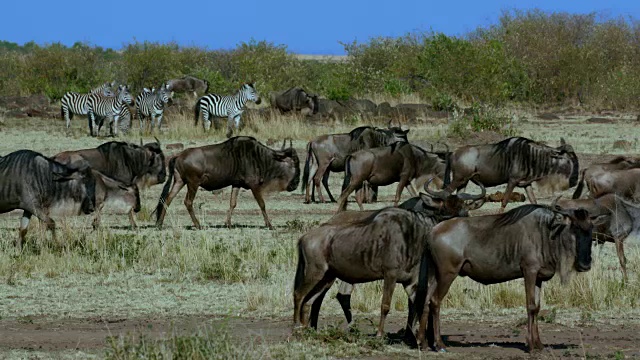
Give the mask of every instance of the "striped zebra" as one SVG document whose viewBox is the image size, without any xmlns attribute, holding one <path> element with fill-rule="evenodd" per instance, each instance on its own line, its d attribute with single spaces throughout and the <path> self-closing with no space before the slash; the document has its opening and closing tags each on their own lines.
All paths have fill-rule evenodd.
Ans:
<svg viewBox="0 0 640 360">
<path fill-rule="evenodd" d="M 153 89 L 149 92 L 145 87 L 144 91 L 137 96 L 135 105 L 136 113 L 140 123 L 140 130 L 143 131 L 144 129 L 145 118 L 150 118 L 150 127 L 152 132 L 154 128 L 154 118 L 157 119 L 158 130 L 160 130 L 165 104 L 167 104 L 172 97 L 172 91 L 168 90 L 165 84 L 163 84 L 158 90 Z"/>
<path fill-rule="evenodd" d="M 97 94 L 105 96 L 114 96 L 114 93 L 112 89 L 115 85 L 115 81 L 109 83 L 105 83 L 100 86 L 93 89 L 87 94 L 82 94 L 75 92 L 69 92 L 65 93 L 61 100 L 61 115 L 66 121 L 66 127 L 70 128 L 70 121 L 73 117 L 74 114 L 81 115 L 87 115 L 87 108 L 88 100 L 91 95 Z"/>
<path fill-rule="evenodd" d="M 129 132 L 131 124 L 132 117 L 130 109 L 128 105 L 123 106 L 119 114 L 118 127 L 121 132 L 125 134 Z M 110 130 L 110 134 L 114 135 L 113 134 L 113 115 L 106 118 L 107 125 L 109 123 Z M 98 121 L 99 125 L 98 126 L 98 134 L 105 123 L 105 118 L 100 118 Z"/>
<path fill-rule="evenodd" d="M 117 136 L 118 128 L 118 123 L 123 106 L 133 105 L 133 99 L 129 91 L 128 85 L 120 85 L 116 93 L 116 97 L 110 97 L 95 95 L 89 97 L 87 114 L 88 113 L 89 128 L 91 136 L 97 136 L 99 132 L 96 120 L 100 118 L 109 118 L 109 126 L 111 127 L 113 122 L 113 136 Z"/>
<path fill-rule="evenodd" d="M 195 116 L 195 124 L 197 125 L 201 111 L 203 118 L 203 126 L 206 132 L 210 129 L 211 123 L 210 117 L 216 118 L 220 117 L 228 119 L 226 137 L 228 138 L 232 136 L 234 124 L 237 130 L 240 124 L 241 118 L 243 112 L 247 101 L 253 101 L 257 104 L 261 104 L 261 100 L 255 88 L 254 83 L 244 83 L 238 92 L 234 95 L 221 96 L 214 94 L 207 94 L 198 99 L 194 110 Z M 217 120 L 214 124 L 216 130 L 219 126 Z"/>
</svg>

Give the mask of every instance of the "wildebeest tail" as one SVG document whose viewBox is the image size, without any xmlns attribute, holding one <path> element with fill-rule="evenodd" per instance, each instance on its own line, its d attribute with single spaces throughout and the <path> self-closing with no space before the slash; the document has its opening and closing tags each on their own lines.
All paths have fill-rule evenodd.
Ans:
<svg viewBox="0 0 640 360">
<path fill-rule="evenodd" d="M 431 259 L 429 248 L 428 247 L 423 250 L 420 263 L 419 276 L 416 293 L 415 299 L 414 303 L 416 308 L 416 312 L 418 319 L 421 317 L 423 312 L 427 293 L 428 291 L 428 273 L 429 263 Z"/>
<path fill-rule="evenodd" d="M 310 173 L 310 160 L 312 155 L 313 157 L 313 154 L 311 146 L 311 142 L 310 141 L 307 145 L 307 156 L 303 172 L 302 187 L 302 191 L 301 191 L 303 194 L 306 188 Z"/>
<path fill-rule="evenodd" d="M 177 157 L 173 157 L 169 163 L 169 171 L 168 178 L 165 183 L 162 192 L 157 206 L 155 211 L 156 213 L 156 221 L 160 221 L 161 211 L 165 205 L 165 202 L 173 184 L 173 179 L 175 167 L 175 164 Z"/>
<path fill-rule="evenodd" d="M 443 189 L 445 189 L 450 185 L 451 181 L 451 159 L 452 153 L 448 153 L 445 161 L 446 163 L 444 176 L 443 185 Z"/>
<path fill-rule="evenodd" d="M 351 155 L 348 155 L 345 159 L 345 174 L 344 181 L 342 187 L 342 188 L 343 193 L 348 186 L 350 182 L 351 178 L 350 165 Z"/>
<path fill-rule="evenodd" d="M 581 171 L 580 178 L 579 183 L 578 181 L 577 187 L 572 197 L 574 199 L 579 199 L 582 194 L 583 189 L 584 185 L 584 180 L 586 169 L 582 169 Z"/>
<path fill-rule="evenodd" d="M 194 110 L 194 122 L 195 126 L 197 126 L 200 114 L 200 100 L 198 100 L 195 105 Z"/>
<path fill-rule="evenodd" d="M 295 276 L 294 285 L 294 291 L 299 288 L 302 284 L 304 280 L 305 264 L 305 260 L 304 255 L 302 249 L 302 244 L 303 243 L 299 242 L 298 247 L 298 263 Z"/>
</svg>

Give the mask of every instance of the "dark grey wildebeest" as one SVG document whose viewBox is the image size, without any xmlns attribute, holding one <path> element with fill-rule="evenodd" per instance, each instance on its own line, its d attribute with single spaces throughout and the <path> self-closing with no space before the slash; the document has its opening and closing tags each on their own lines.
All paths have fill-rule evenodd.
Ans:
<svg viewBox="0 0 640 360">
<path fill-rule="evenodd" d="M 443 178 L 446 164 L 437 154 L 430 153 L 419 147 L 408 143 L 395 143 L 388 146 L 360 150 L 349 155 L 345 161 L 345 175 L 343 189 L 338 201 L 338 212 L 346 209 L 348 196 L 354 191 L 361 189 L 365 181 L 372 186 L 385 186 L 398 182 L 393 206 L 398 206 L 403 189 L 407 187 L 413 196 L 417 195 L 411 184 L 412 180 L 422 177 L 432 177 L 439 178 L 438 182 Z M 363 209 L 362 196 L 355 196 L 361 211 Z"/>
<path fill-rule="evenodd" d="M 402 283 L 409 298 L 409 314 L 407 326 L 410 330 L 414 322 L 413 302 L 416 284 L 418 279 L 420 260 L 427 242 L 429 231 L 438 221 L 457 216 L 467 216 L 469 207 L 466 201 L 484 199 L 484 193 L 478 196 L 468 196 L 461 194 L 452 196 L 446 192 L 430 192 L 420 195 L 424 203 L 419 212 L 397 208 L 385 208 L 380 210 L 365 212 L 342 212 L 336 215 L 328 222 L 302 236 L 298 242 L 298 263 L 295 278 L 293 299 L 294 303 L 293 326 L 308 325 L 306 313 L 307 309 L 306 304 L 311 304 L 310 323 L 313 328 L 317 327 L 318 315 L 324 296 L 336 278 L 350 284 L 384 280 L 380 319 L 377 335 L 383 336 L 386 317 L 390 309 L 390 303 L 396 283 Z"/>
<path fill-rule="evenodd" d="M 17 245 L 21 249 L 25 238 L 30 218 L 34 215 L 45 224 L 55 238 L 55 223 L 53 217 L 94 213 L 96 201 L 95 187 L 96 180 L 88 166 L 80 169 L 71 168 L 31 150 L 19 150 L 0 158 L 0 213 L 4 213 L 21 208 L 23 213 L 20 225 L 20 233 Z"/>
<path fill-rule="evenodd" d="M 592 164 L 586 168 L 582 169 L 580 172 L 580 179 L 572 198 L 577 200 L 581 196 L 585 183 L 588 190 L 593 197 L 593 182 L 595 177 L 602 174 L 617 170 L 625 170 L 640 167 L 640 159 L 621 156 L 619 156 L 606 163 L 600 163 Z"/>
<path fill-rule="evenodd" d="M 169 163 L 169 178 L 164 187 L 156 209 L 157 218 L 156 223 L 158 227 L 162 226 L 166 213 L 166 209 L 181 189 L 186 185 L 188 189 L 184 203 L 196 228 L 201 229 L 200 223 L 196 217 L 193 208 L 193 201 L 200 186 L 208 192 L 232 186 L 230 207 L 225 224 L 230 227 L 232 213 L 237 203 L 237 198 L 240 188 L 250 189 L 261 210 L 265 224 L 270 229 L 274 229 L 266 213 L 263 195 L 270 192 L 287 191 L 294 191 L 298 186 L 300 175 L 300 165 L 297 153 L 291 144 L 287 149 L 284 142 L 281 150 L 274 150 L 258 142 L 255 138 L 242 136 L 229 139 L 223 143 L 186 149 L 171 159 Z"/>
<path fill-rule="evenodd" d="M 203 94 L 207 93 L 209 90 L 209 82 L 204 79 L 199 79 L 192 76 L 186 75 L 181 78 L 177 79 L 171 79 L 166 82 L 167 90 L 176 92 L 177 93 L 192 93 L 194 97 L 197 97 L 198 93 Z"/>
<path fill-rule="evenodd" d="M 428 248 L 422 261 L 415 304 L 421 320 L 417 337 L 423 350 L 432 345 L 439 351 L 445 348 L 440 333 L 440 307 L 453 281 L 459 276 L 465 276 L 486 285 L 524 278 L 524 282 L 528 323 L 527 345 L 531 351 L 543 349 L 536 318 L 540 309 L 540 296 L 542 283 L 549 280 L 558 272 L 564 284 L 571 270 L 581 272 L 588 271 L 591 266 L 592 223 L 586 210 L 560 210 L 547 206 L 531 204 L 518 207 L 504 214 L 451 219 L 440 223 L 432 229 L 428 242 Z M 429 322 L 429 334 L 425 333 Z"/>
<path fill-rule="evenodd" d="M 469 181 L 489 187 L 507 184 L 500 212 L 504 211 L 515 187 L 521 187 L 525 188 L 529 201 L 534 205 L 536 201 L 531 184 L 553 174 L 568 179 L 569 188 L 576 186 L 579 174 L 579 162 L 573 148 L 562 139 L 560 147 L 554 148 L 523 137 L 512 137 L 494 144 L 463 146 L 454 151 L 449 159 L 445 176 L 444 185 L 449 191 L 464 188 Z"/>
<path fill-rule="evenodd" d="M 408 142 L 407 137 L 409 130 L 404 130 L 399 127 L 392 127 L 390 121 L 387 129 L 376 128 L 369 126 L 358 127 L 349 133 L 322 135 L 307 143 L 307 156 L 304 168 L 302 188 L 305 192 L 305 203 L 310 203 L 312 199 L 312 189 L 319 194 L 320 203 L 325 201 L 320 187 L 321 181 L 331 201 L 336 202 L 329 189 L 328 184 L 330 172 L 343 172 L 345 168 L 345 160 L 347 156 L 358 150 L 389 145 L 398 142 Z"/>
<path fill-rule="evenodd" d="M 640 223 L 640 205 L 635 203 L 630 202 L 614 194 L 607 194 L 595 199 L 557 199 L 557 205 L 564 209 L 573 209 L 582 208 L 586 209 L 589 213 L 594 226 L 593 235 L 593 240 L 600 243 L 605 242 L 614 242 L 624 279 L 628 279 L 626 267 L 626 257 L 624 251 L 624 241 L 632 231 L 637 230 Z"/>
<path fill-rule="evenodd" d="M 158 140 L 155 142 L 146 144 L 141 146 L 124 142 L 107 142 L 95 148 L 62 152 L 54 156 L 52 159 L 76 168 L 83 166 L 88 166 L 110 177 L 127 184 L 135 184 L 142 189 L 152 185 L 163 183 L 166 179 L 165 158 Z"/>
<path fill-rule="evenodd" d="M 270 93 L 270 99 L 271 107 L 282 113 L 299 112 L 306 108 L 309 109 L 310 114 L 316 114 L 318 111 L 318 96 L 315 94 L 310 94 L 301 87 L 293 87 L 283 91 Z"/>
<path fill-rule="evenodd" d="M 101 213 L 105 207 L 117 213 L 124 213 L 128 214 L 132 229 L 137 229 L 137 225 L 133 214 L 139 212 L 141 208 L 139 190 L 136 184 L 127 184 L 107 176 L 96 170 L 92 170 L 94 176 L 96 180 L 96 198 L 93 227 L 98 228 L 101 222 Z"/>
</svg>

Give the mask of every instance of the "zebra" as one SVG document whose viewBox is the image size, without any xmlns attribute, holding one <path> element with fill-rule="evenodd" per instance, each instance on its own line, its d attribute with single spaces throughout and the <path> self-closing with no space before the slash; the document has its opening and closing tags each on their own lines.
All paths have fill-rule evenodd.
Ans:
<svg viewBox="0 0 640 360">
<path fill-rule="evenodd" d="M 90 96 L 89 99 L 87 109 L 89 128 L 91 136 L 97 136 L 100 130 L 96 128 L 96 118 L 113 118 L 113 120 L 109 122 L 109 126 L 113 121 L 113 135 L 117 137 L 119 118 L 123 107 L 129 105 L 133 106 L 133 99 L 129 91 L 129 87 L 126 85 L 120 85 L 116 93 L 116 97 L 109 97 L 97 95 Z"/>
<path fill-rule="evenodd" d="M 119 114 L 118 127 L 121 132 L 125 134 L 129 132 L 131 124 L 131 120 L 132 118 L 130 109 L 128 105 L 124 105 Z M 110 134 L 113 134 L 113 116 L 109 116 L 106 120 L 109 125 Z M 98 128 L 98 134 L 105 123 L 105 118 L 100 118 Z"/>
<path fill-rule="evenodd" d="M 113 97 L 115 95 L 112 89 L 115 85 L 115 81 L 110 82 L 112 83 L 107 82 L 93 89 L 87 94 L 83 94 L 75 92 L 68 92 L 64 94 L 61 100 L 61 115 L 66 121 L 66 127 L 70 129 L 70 124 L 74 114 L 83 115 L 87 115 L 87 107 L 89 96 L 96 94 Z"/>
<path fill-rule="evenodd" d="M 140 130 L 143 131 L 144 127 L 145 118 L 149 116 L 151 124 L 150 125 L 152 133 L 154 126 L 154 118 L 157 118 L 158 131 L 160 130 L 165 104 L 167 104 L 172 97 L 173 92 L 167 89 L 166 85 L 164 83 L 158 90 L 154 89 L 148 92 L 146 88 L 136 98 L 135 109 L 136 107 L 136 114 L 140 122 Z"/>
<path fill-rule="evenodd" d="M 256 105 L 261 103 L 261 99 L 256 91 L 254 83 L 244 83 L 238 92 L 234 95 L 222 96 L 210 93 L 199 98 L 194 109 L 195 121 L 196 127 L 201 113 L 203 117 L 203 126 L 205 131 L 210 130 L 211 122 L 208 117 L 228 117 L 226 138 L 232 137 L 233 129 L 233 125 L 237 130 L 240 124 L 241 116 L 244 110 L 247 101 L 254 101 Z M 214 124 L 216 130 L 219 126 L 217 120 Z"/>
</svg>

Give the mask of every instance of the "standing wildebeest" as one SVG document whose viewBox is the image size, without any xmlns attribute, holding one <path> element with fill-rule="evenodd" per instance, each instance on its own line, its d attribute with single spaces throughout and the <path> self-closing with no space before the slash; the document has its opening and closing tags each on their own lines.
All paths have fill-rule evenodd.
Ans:
<svg viewBox="0 0 640 360">
<path fill-rule="evenodd" d="M 429 153 L 417 146 L 407 143 L 397 143 L 387 146 L 361 150 L 349 155 L 345 161 L 345 175 L 343 189 L 338 201 L 338 212 L 346 209 L 348 196 L 354 191 L 361 188 L 366 180 L 371 186 L 385 186 L 398 182 L 394 202 L 394 206 L 398 205 L 403 190 L 406 186 L 415 197 L 415 191 L 411 187 L 411 181 L 420 177 L 428 176 L 442 179 L 446 164 L 438 155 Z M 362 201 L 362 196 L 355 196 L 361 211 L 363 210 Z"/>
<path fill-rule="evenodd" d="M 469 207 L 464 201 L 476 201 L 484 198 L 484 188 L 482 194 L 474 196 L 464 194 L 452 195 L 444 191 L 432 192 L 425 185 L 428 195 L 420 194 L 424 204 L 419 212 L 397 208 L 386 208 L 379 210 L 359 213 L 343 212 L 336 215 L 328 222 L 302 236 L 298 242 L 298 261 L 294 286 L 294 307 L 293 326 L 308 326 L 305 305 L 311 302 L 310 321 L 311 327 L 317 327 L 318 314 L 325 294 L 337 278 L 350 284 L 369 282 L 384 279 L 380 321 L 376 335 L 383 336 L 386 317 L 390 309 L 390 303 L 396 283 L 402 284 L 409 298 L 409 314 L 407 326 L 410 330 L 414 322 L 414 294 L 419 272 L 420 260 L 425 248 L 430 229 L 439 222 L 445 219 L 457 216 L 467 216 Z M 349 318 L 350 311 L 345 310 L 345 315 Z"/>
<path fill-rule="evenodd" d="M 282 113 L 295 112 L 300 112 L 303 108 L 308 108 L 311 114 L 316 114 L 318 111 L 318 96 L 314 94 L 310 94 L 300 87 L 293 87 L 281 92 L 273 92 L 270 97 L 271 107 Z"/>
<path fill-rule="evenodd" d="M 164 182 L 166 178 L 166 170 L 164 164 L 165 158 L 158 140 L 141 146 L 129 143 L 112 141 L 105 143 L 95 148 L 63 152 L 56 155 L 52 159 L 76 168 L 86 165 L 110 177 L 127 184 L 136 184 L 139 188 L 143 188 Z"/>
<path fill-rule="evenodd" d="M 623 170 L 640 167 L 640 159 L 631 158 L 620 156 L 607 163 L 600 163 L 592 164 L 586 168 L 580 171 L 580 179 L 572 198 L 577 200 L 582 194 L 583 188 L 585 183 L 589 191 L 593 197 L 592 184 L 595 176 L 601 173 L 617 170 Z"/>
<path fill-rule="evenodd" d="M 531 184 L 550 175 L 556 175 L 568 178 L 570 188 L 577 184 L 579 172 L 579 162 L 573 148 L 562 139 L 559 147 L 553 148 L 523 137 L 512 137 L 494 144 L 470 146 L 463 146 L 454 151 L 448 161 L 444 184 L 445 188 L 451 191 L 465 187 L 469 180 L 477 184 L 481 183 L 487 187 L 497 186 L 503 184 L 507 184 L 500 211 L 503 212 L 515 187 L 524 187 L 530 202 L 535 205 L 536 201 Z"/>
<path fill-rule="evenodd" d="M 107 176 L 96 170 L 91 170 L 96 180 L 95 197 L 96 197 L 95 206 L 94 219 L 92 224 L 94 229 L 99 227 L 101 222 L 101 213 L 105 205 L 119 213 L 128 213 L 132 229 L 138 229 L 133 214 L 139 212 L 141 208 L 139 189 L 135 183 L 130 185 Z"/>
<path fill-rule="evenodd" d="M 627 280 L 626 259 L 624 252 L 624 241 L 634 229 L 638 228 L 640 217 L 640 205 L 629 202 L 614 194 L 607 194 L 595 199 L 557 199 L 557 205 L 564 209 L 572 209 L 583 208 L 588 211 L 594 225 L 593 240 L 600 242 L 614 242 L 619 260 L 624 279 Z"/>
<path fill-rule="evenodd" d="M 22 248 L 30 218 L 34 215 L 45 224 L 55 238 L 55 223 L 50 216 L 77 215 L 81 213 L 89 214 L 95 211 L 95 191 L 96 181 L 90 168 L 74 169 L 46 157 L 39 153 L 29 150 L 19 150 L 0 158 L 0 213 L 4 213 L 21 208 L 23 213 L 20 225 L 20 234 L 17 246 Z"/>
<path fill-rule="evenodd" d="M 597 198 L 606 194 L 614 193 L 626 198 L 632 199 L 637 202 L 640 201 L 640 168 L 633 168 L 629 169 L 623 170 L 604 171 L 591 174 L 588 183 L 588 187 L 592 198 Z"/>
<path fill-rule="evenodd" d="M 420 325 L 417 337 L 424 351 L 432 340 L 437 351 L 445 348 L 440 333 L 440 306 L 452 283 L 459 276 L 467 276 L 476 281 L 486 285 L 524 278 L 528 326 L 527 343 L 531 351 L 543 348 L 539 335 L 536 318 L 540 308 L 540 295 L 542 283 L 551 279 L 556 273 L 560 274 L 561 280 L 565 282 L 572 268 L 579 272 L 588 271 L 591 266 L 591 239 L 593 225 L 586 210 L 560 210 L 547 206 L 531 204 L 521 206 L 502 214 L 450 219 L 433 227 L 422 262 L 415 303 L 420 317 Z M 425 333 L 427 322 L 431 323 L 429 334 L 429 339 L 425 342 Z"/>
<path fill-rule="evenodd" d="M 264 193 L 276 191 L 294 191 L 298 186 L 300 174 L 299 158 L 290 141 L 290 148 L 285 148 L 286 139 L 281 150 L 274 150 L 263 145 L 254 138 L 242 136 L 229 139 L 223 143 L 187 149 L 171 159 L 169 163 L 169 178 L 164 187 L 156 209 L 157 215 L 156 226 L 161 227 L 163 223 L 167 208 L 173 199 L 182 188 L 187 184 L 188 191 L 184 202 L 196 228 L 201 229 L 200 223 L 196 217 L 193 208 L 193 201 L 199 186 L 208 191 L 221 189 L 232 185 L 230 207 L 225 224 L 230 228 L 232 213 L 237 203 L 237 198 L 240 188 L 250 189 L 260 208 L 266 225 L 270 229 L 274 229 L 267 215 L 263 198 Z"/>
<path fill-rule="evenodd" d="M 303 175 L 302 189 L 305 193 L 305 203 L 311 203 L 311 189 L 319 194 L 320 202 L 324 202 L 324 198 L 320 187 L 321 181 L 331 201 L 336 202 L 328 187 L 329 172 L 341 172 L 345 170 L 345 160 L 347 156 L 358 150 L 389 145 L 398 142 L 408 142 L 407 137 L 409 130 L 403 130 L 399 127 L 392 127 L 390 121 L 387 129 L 376 128 L 369 126 L 358 127 L 349 133 L 325 135 L 319 136 L 307 144 L 307 155 Z"/>
<path fill-rule="evenodd" d="M 177 93 L 183 93 L 188 92 L 193 93 L 193 96 L 196 97 L 197 93 L 206 94 L 209 90 L 209 82 L 205 80 L 186 75 L 179 79 L 171 79 L 166 82 L 167 88 L 168 90 L 173 91 Z"/>
</svg>

